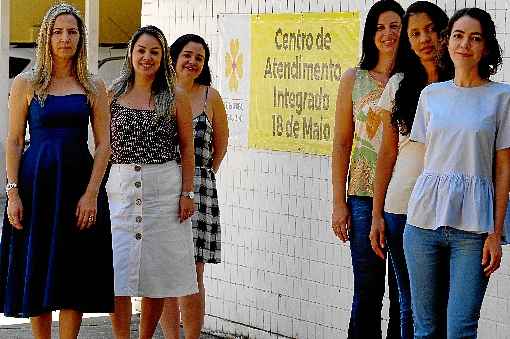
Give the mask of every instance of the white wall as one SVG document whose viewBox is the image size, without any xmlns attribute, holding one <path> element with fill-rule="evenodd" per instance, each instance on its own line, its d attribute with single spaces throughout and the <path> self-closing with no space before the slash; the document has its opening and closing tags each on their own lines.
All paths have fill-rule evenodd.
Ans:
<svg viewBox="0 0 510 339">
<path fill-rule="evenodd" d="M 218 183 L 222 222 L 222 264 L 206 266 L 207 314 L 205 327 L 209 330 L 258 338 L 345 338 L 349 319 L 352 297 L 352 270 L 348 246 L 339 243 L 330 229 L 331 194 L 330 173 L 331 158 L 293 153 L 254 150 L 232 145 L 221 168 Z M 142 24 L 155 24 L 163 29 L 171 42 L 181 34 L 196 33 L 204 36 L 211 46 L 213 59 L 218 57 L 217 15 L 221 13 L 241 13 L 363 11 L 374 1 L 334 0 L 143 0 Z M 491 279 L 484 303 L 479 333 L 481 339 L 510 338 L 510 249 L 504 249 L 502 267 Z M 496 0 L 437 0 L 436 3 L 452 14 L 455 9 L 475 5 L 490 11 L 497 25 L 499 40 L 505 51 L 505 66 L 496 79 L 510 81 L 510 1 Z M 212 72 L 217 73 L 215 60 L 211 60 Z M 405 8 L 412 1 L 400 1 Z M 387 317 L 387 302 L 383 317 Z"/>
</svg>

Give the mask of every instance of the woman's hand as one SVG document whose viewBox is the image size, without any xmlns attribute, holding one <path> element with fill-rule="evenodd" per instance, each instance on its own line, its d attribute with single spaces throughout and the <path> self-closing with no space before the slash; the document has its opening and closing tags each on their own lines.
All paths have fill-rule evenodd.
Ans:
<svg viewBox="0 0 510 339">
<path fill-rule="evenodd" d="M 179 206 L 179 218 L 181 223 L 189 218 L 193 215 L 194 211 L 194 200 L 186 196 L 182 196 L 180 197 Z"/>
<path fill-rule="evenodd" d="M 351 218 L 349 209 L 346 203 L 345 202 L 333 205 L 332 222 L 332 227 L 335 234 L 341 241 L 345 242 L 349 240 L 349 234 L 351 226 Z"/>
<path fill-rule="evenodd" d="M 501 236 L 497 233 L 492 233 L 487 236 L 484 243 L 482 259 L 482 264 L 486 277 L 490 277 L 490 275 L 496 271 L 500 266 L 502 255 L 501 240 Z"/>
<path fill-rule="evenodd" d="M 381 216 L 372 215 L 372 219 L 371 230 L 369 235 L 371 246 L 373 250 L 381 259 L 385 260 L 385 227 L 384 218 Z"/>
<path fill-rule="evenodd" d="M 97 208 L 97 196 L 96 194 L 85 192 L 87 193 L 83 194 L 78 203 L 75 214 L 77 219 L 77 225 L 80 230 L 83 230 L 88 228 L 95 224 L 96 220 Z"/>
<path fill-rule="evenodd" d="M 23 221 L 23 208 L 21 200 L 17 192 L 13 192 L 9 195 L 8 200 L 7 211 L 8 219 L 11 225 L 20 231 L 23 227 L 21 222 Z"/>
</svg>

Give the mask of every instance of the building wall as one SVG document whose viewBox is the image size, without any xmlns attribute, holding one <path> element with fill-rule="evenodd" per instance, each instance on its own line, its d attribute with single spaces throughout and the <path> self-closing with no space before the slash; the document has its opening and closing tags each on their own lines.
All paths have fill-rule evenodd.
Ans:
<svg viewBox="0 0 510 339">
<path fill-rule="evenodd" d="M 205 326 L 208 330 L 259 338 L 345 338 L 351 309 L 353 283 L 349 246 L 336 240 L 330 228 L 331 202 L 330 157 L 294 153 L 254 150 L 232 144 L 218 176 L 218 185 L 222 219 L 222 264 L 206 266 L 207 314 Z M 374 1 L 335 0 L 144 0 L 142 8 L 142 24 L 154 24 L 160 26 L 172 41 L 181 34 L 193 32 L 204 36 L 210 45 L 214 59 L 218 50 L 217 15 L 221 13 L 272 13 L 295 12 L 363 11 Z M 479 333 L 481 339 L 510 338 L 510 250 L 505 247 L 501 269 L 491 278 L 482 310 Z M 437 4 L 446 9 L 449 14 L 462 7 L 475 5 L 490 11 L 497 25 L 499 41 L 505 50 L 504 69 L 496 76 L 497 80 L 510 80 L 510 1 L 496 0 L 437 0 Z M 383 325 L 387 324 L 387 300 L 385 300 Z M 211 60 L 212 71 L 217 75 L 216 62 Z M 405 8 L 412 1 L 400 1 Z"/>
<path fill-rule="evenodd" d="M 100 34 L 99 39 L 100 43 L 124 43 L 129 39 L 131 35 L 140 25 L 140 14 L 142 3 L 140 0 L 110 0 L 106 1 L 100 1 Z M 37 1 L 25 0 L 17 0 L 10 3 L 11 10 L 10 37 L 11 43 L 30 43 L 36 40 L 42 18 L 49 7 L 57 1 L 51 0 L 41 0 Z M 84 17 L 85 0 L 71 0 L 67 2 L 72 4 L 78 8 Z"/>
</svg>

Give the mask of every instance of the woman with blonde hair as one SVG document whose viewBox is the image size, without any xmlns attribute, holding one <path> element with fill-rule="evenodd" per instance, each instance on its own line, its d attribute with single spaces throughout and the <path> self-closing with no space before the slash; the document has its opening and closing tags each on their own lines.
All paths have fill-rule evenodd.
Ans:
<svg viewBox="0 0 510 339">
<path fill-rule="evenodd" d="M 201 332 L 194 315 L 200 312 L 200 299 L 195 268 L 192 230 L 190 218 L 194 209 L 193 196 L 194 154 L 191 109 L 188 99 L 182 91 L 175 87 L 175 73 L 173 69 L 166 39 L 161 30 L 153 26 L 146 26 L 137 30 L 130 40 L 122 76 L 115 81 L 110 92 L 111 108 L 112 165 L 107 187 L 111 206 L 115 285 L 115 312 L 111 315 L 115 338 L 129 338 L 131 313 L 131 296 L 142 296 L 140 338 L 152 338 L 166 298 L 178 298 L 181 305 L 186 338 L 198 338 Z"/>
<path fill-rule="evenodd" d="M 102 182 L 110 152 L 109 131 L 109 112 L 105 87 L 102 82 L 92 79 L 87 69 L 86 32 L 82 19 L 75 8 L 66 4 L 58 4 L 49 9 L 43 20 L 38 39 L 37 60 L 34 72 L 17 76 L 11 88 L 9 106 L 9 129 L 6 145 L 7 181 L 6 189 L 8 200 L 2 235 L 0 261 L 0 307 L 6 316 L 31 317 L 33 335 L 37 338 L 51 338 L 52 311 L 60 310 L 59 338 L 77 338 L 83 312 L 110 312 L 113 307 L 113 279 L 110 222 L 107 196 Z M 89 118 L 93 128 L 95 147 L 94 158 L 89 152 L 87 143 Z M 31 145 L 24 151 L 25 130 L 28 123 L 30 129 Z"/>
</svg>

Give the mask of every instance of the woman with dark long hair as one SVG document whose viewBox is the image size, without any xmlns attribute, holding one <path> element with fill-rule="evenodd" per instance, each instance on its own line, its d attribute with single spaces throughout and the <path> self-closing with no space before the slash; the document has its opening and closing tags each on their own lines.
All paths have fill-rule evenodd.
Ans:
<svg viewBox="0 0 510 339">
<path fill-rule="evenodd" d="M 170 51 L 177 77 L 177 85 L 185 91 L 190 99 L 192 108 L 194 135 L 195 159 L 194 194 L 195 207 L 196 211 L 192 218 L 193 237 L 195 252 L 195 260 L 198 286 L 201 297 L 201 312 L 194 315 L 199 328 L 203 325 L 205 311 L 205 289 L 203 279 L 205 263 L 221 263 L 221 238 L 220 217 L 217 191 L 216 186 L 216 174 L 227 151 L 228 137 L 228 122 L 222 99 L 217 90 L 211 87 L 211 74 L 209 66 L 210 50 L 203 38 L 194 34 L 187 34 L 178 38 L 170 47 Z M 176 298 L 170 298 L 166 300 L 160 323 L 167 339 L 179 339 L 179 326 L 174 326 L 178 323 L 179 315 L 179 306 Z"/>
<path fill-rule="evenodd" d="M 409 282 L 402 241 L 403 232 L 406 223 L 407 203 L 415 182 L 422 169 L 423 163 L 423 145 L 409 141 L 409 135 L 413 121 L 420 92 L 427 84 L 452 78 L 451 67 L 438 67 L 438 55 L 440 44 L 440 32 L 447 27 L 448 18 L 444 11 L 436 5 L 427 1 L 417 1 L 409 6 L 403 19 L 402 32 L 396 63 L 397 73 L 391 77 L 378 103 L 383 122 L 383 136 L 377 159 L 372 216 L 372 224 L 370 236 L 372 248 L 379 257 L 384 261 L 387 244 L 390 263 L 393 267 L 397 278 L 399 292 L 401 327 L 401 339 L 413 338 L 413 325 Z"/>
<path fill-rule="evenodd" d="M 358 67 L 347 70 L 341 78 L 338 92 L 335 117 L 335 125 L 332 160 L 333 205 L 332 224 L 333 230 L 342 242 L 350 240 L 350 245 L 354 278 L 354 293 L 348 334 L 350 338 L 381 338 L 381 311 L 385 285 L 385 262 L 381 261 L 371 249 L 369 237 L 372 208 L 373 184 L 377 154 L 381 139 L 381 118 L 377 112 L 376 105 L 389 77 L 393 74 L 395 57 L 400 35 L 403 9 L 396 1 L 382 0 L 373 5 L 367 15 L 362 44 L 362 56 Z"/>
<path fill-rule="evenodd" d="M 489 79 L 497 70 L 502 61 L 494 23 L 488 13 L 478 8 L 466 8 L 456 12 L 449 21 L 445 35 L 443 58 L 451 58 L 455 70 L 453 80 L 428 85 L 421 93 L 409 139 L 425 145 L 424 168 L 417 180 L 409 200 L 406 226 L 404 232 L 404 248 L 411 289 L 413 315 L 415 323 L 415 338 L 476 338 L 481 306 L 490 276 L 499 268 L 502 254 L 501 241 L 510 181 L 510 86 Z"/>
</svg>

